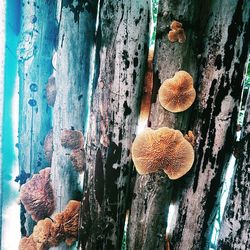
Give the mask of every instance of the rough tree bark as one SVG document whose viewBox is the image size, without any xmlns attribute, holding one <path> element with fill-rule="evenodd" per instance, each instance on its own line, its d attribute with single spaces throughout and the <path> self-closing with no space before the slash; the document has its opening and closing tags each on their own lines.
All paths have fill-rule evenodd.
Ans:
<svg viewBox="0 0 250 250">
<path fill-rule="evenodd" d="M 241 145 L 240 150 L 242 150 L 240 153 L 238 163 L 235 171 L 234 180 L 226 206 L 222 222 L 221 229 L 219 237 L 218 249 L 222 250 L 227 249 L 248 249 L 250 245 L 250 220 L 249 216 L 250 212 L 250 187 L 249 189 L 250 178 L 249 174 L 250 170 L 250 127 L 250 97 L 249 95 L 247 109 L 241 140 L 239 145 Z"/>
<path fill-rule="evenodd" d="M 178 114 L 172 114 L 163 110 L 157 102 L 152 104 L 152 108 L 150 120 L 153 128 L 168 126 L 185 131 L 190 128 L 197 137 L 195 146 L 196 158 L 193 169 L 184 177 L 177 181 L 171 182 L 162 173 L 138 177 L 135 188 L 135 193 L 131 211 L 128 241 L 129 249 L 163 249 L 168 207 L 171 201 L 176 207 L 176 211 L 169 226 L 172 236 L 171 241 L 172 249 L 207 249 L 211 233 L 211 228 L 214 218 L 226 164 L 231 154 L 234 131 L 237 115 L 237 106 L 239 102 L 245 62 L 247 57 L 249 38 L 247 32 L 249 28 L 249 14 L 250 2 L 241 0 L 219 1 L 207 1 L 203 2 L 183 0 L 178 2 L 174 1 L 160 1 L 159 9 L 155 61 L 155 88 L 153 94 L 153 103 L 159 86 L 165 79 L 173 76 L 176 71 L 184 69 L 193 75 L 197 88 L 197 100 L 192 110 Z M 168 26 L 173 19 L 182 22 L 187 36 L 187 41 L 183 44 L 172 44 L 167 41 Z M 174 191 L 170 200 L 172 187 Z M 136 244 L 141 241 L 141 245 Z"/>
<path fill-rule="evenodd" d="M 58 18 L 59 24 L 58 45 L 54 61 L 55 69 L 54 73 L 57 91 L 56 99 L 53 112 L 53 147 L 54 149 L 52 161 L 52 172 L 51 176 L 56 202 L 56 212 L 62 211 L 70 199 L 81 199 L 81 190 L 78 185 L 79 175 L 73 168 L 70 159 L 70 150 L 61 146 L 61 135 L 64 129 L 80 130 L 84 133 L 85 129 L 89 96 L 89 83 L 93 73 L 91 70 L 91 57 L 93 54 L 97 7 L 97 1 L 79 1 L 75 4 L 71 1 L 67 1 L 63 0 L 58 6 Z M 54 249 L 67 249 L 66 244 L 62 244 Z"/>
<path fill-rule="evenodd" d="M 150 1 L 146 0 L 126 1 L 109 1 L 103 0 L 100 6 L 100 23 L 97 40 L 99 44 L 99 72 L 97 85 L 94 91 L 91 109 L 89 130 L 87 136 L 86 152 L 87 156 L 87 178 L 85 184 L 85 196 L 83 204 L 82 220 L 80 236 L 82 249 L 120 249 L 122 240 L 125 217 L 127 206 L 127 195 L 132 168 L 131 163 L 130 147 L 136 131 L 140 98 L 144 76 L 146 57 L 148 52 L 149 36 L 149 21 Z"/>
<path fill-rule="evenodd" d="M 56 25 L 56 3 L 53 1 L 43 2 L 45 1 L 28 1 L 23 1 L 21 39 L 18 49 L 19 71 L 19 129 L 18 127 L 19 141 L 18 145 L 19 151 L 19 168 L 27 173 L 36 173 L 41 169 L 48 166 L 49 164 L 45 157 L 43 146 L 44 140 L 48 132 L 51 128 L 51 111 L 47 103 L 45 95 L 45 89 L 47 81 L 53 70 L 52 65 L 52 60 L 53 50 L 55 47 L 57 26 Z M 32 233 L 33 225 L 31 218 L 27 215 L 26 227 L 28 235 Z"/>
</svg>

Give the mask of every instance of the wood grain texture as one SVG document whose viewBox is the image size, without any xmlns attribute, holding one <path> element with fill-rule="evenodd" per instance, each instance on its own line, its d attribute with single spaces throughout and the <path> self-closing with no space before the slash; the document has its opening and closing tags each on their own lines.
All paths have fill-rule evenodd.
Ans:
<svg viewBox="0 0 250 250">
<path fill-rule="evenodd" d="M 243 151 L 241 151 L 240 154 L 234 175 L 234 179 L 227 202 L 225 210 L 223 217 L 219 238 L 218 249 L 248 249 L 250 246 L 250 220 L 249 216 L 250 210 L 250 178 L 249 174 L 250 170 L 250 107 L 250 98 L 248 98 L 248 102 L 244 125 L 242 130 L 242 134 L 240 142 L 242 146 Z"/>
<path fill-rule="evenodd" d="M 87 134 L 86 159 L 87 157 L 87 180 L 85 186 L 88 196 L 90 211 L 89 223 L 83 223 L 82 229 L 83 233 L 87 231 L 81 239 L 83 249 L 120 249 L 123 235 L 123 230 L 127 205 L 127 193 L 129 189 L 129 183 L 132 170 L 130 148 L 135 134 L 140 104 L 140 100 L 148 50 L 149 27 L 149 7 L 150 1 L 146 0 L 140 1 L 109 1 L 103 0 L 100 6 L 100 24 L 98 32 L 97 43 L 99 43 L 98 56 L 99 54 L 99 71 L 97 75 L 97 83 L 93 93 L 93 101 L 91 107 L 89 132 Z"/>
</svg>

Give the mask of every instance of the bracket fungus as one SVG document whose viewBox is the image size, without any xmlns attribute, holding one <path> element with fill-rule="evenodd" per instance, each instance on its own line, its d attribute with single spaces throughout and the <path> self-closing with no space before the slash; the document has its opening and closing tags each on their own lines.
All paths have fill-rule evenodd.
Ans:
<svg viewBox="0 0 250 250">
<path fill-rule="evenodd" d="M 28 214 L 30 214 L 33 220 L 38 221 L 45 218 L 49 216 L 53 213 L 55 205 L 54 204 L 54 199 L 52 187 L 50 181 L 50 168 L 45 168 L 38 173 L 40 174 L 35 174 L 30 180 L 21 186 L 20 193 L 20 199 L 24 206 Z"/>
<path fill-rule="evenodd" d="M 49 106 L 53 107 L 56 99 L 57 90 L 56 87 L 55 78 L 53 75 L 49 77 L 48 82 L 46 86 L 46 96 L 47 102 Z"/>
<path fill-rule="evenodd" d="M 156 172 L 159 170 L 163 170 L 167 174 L 170 179 L 177 179 L 181 177 L 187 173 L 191 168 L 193 164 L 194 160 L 194 151 L 192 145 L 185 139 L 180 131 L 172 129 L 165 127 L 154 130 L 149 128 L 145 129 L 142 133 L 137 136 L 134 141 L 132 147 L 132 158 L 137 171 L 140 174 L 146 174 Z"/>
<path fill-rule="evenodd" d="M 179 112 L 185 111 L 186 110 L 192 105 L 194 101 L 196 96 L 196 92 L 193 85 L 193 79 L 191 75 L 185 71 L 179 71 L 177 72 L 176 72 L 173 78 L 168 79 L 164 81 L 159 90 L 159 101 L 162 106 L 167 110 L 174 113 Z"/>
<path fill-rule="evenodd" d="M 35 250 L 37 249 L 36 244 L 33 238 L 33 235 L 32 235 L 28 237 L 24 237 L 20 240 L 18 249 L 21 250 Z"/>
<path fill-rule="evenodd" d="M 168 38 L 170 42 L 176 42 L 178 41 L 180 43 L 184 43 L 186 40 L 186 36 L 183 28 L 182 27 L 182 23 L 179 22 L 174 20 L 171 24 L 170 27 L 171 30 L 170 30 L 168 34 Z"/>
<path fill-rule="evenodd" d="M 83 148 L 78 149 L 72 150 L 72 151 L 70 155 L 70 159 L 73 166 L 76 171 L 80 173 L 84 171 L 86 165 L 86 161 L 85 152 Z"/>
<path fill-rule="evenodd" d="M 84 141 L 83 135 L 81 131 L 73 130 L 63 130 L 62 134 L 61 135 L 61 145 L 66 148 L 73 149 L 78 149 L 83 147 Z"/>
<path fill-rule="evenodd" d="M 53 150 L 53 130 L 51 129 L 46 136 L 44 142 L 44 151 L 45 157 L 50 164 L 52 160 Z"/>
</svg>

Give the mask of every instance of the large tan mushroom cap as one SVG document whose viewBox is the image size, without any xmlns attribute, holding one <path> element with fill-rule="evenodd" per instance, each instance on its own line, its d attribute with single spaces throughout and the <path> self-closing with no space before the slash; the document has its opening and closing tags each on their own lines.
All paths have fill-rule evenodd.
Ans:
<svg viewBox="0 0 250 250">
<path fill-rule="evenodd" d="M 50 183 L 50 168 L 45 168 L 38 173 L 40 174 L 35 174 L 30 181 L 26 182 L 21 188 L 20 193 L 20 198 L 26 210 L 31 216 L 33 220 L 37 221 L 49 216 L 53 213 L 54 209 L 54 199 L 52 187 Z"/>
<path fill-rule="evenodd" d="M 170 179 L 178 179 L 189 171 L 192 166 L 194 159 L 194 151 L 190 143 L 185 139 L 180 131 L 165 127 L 155 130 L 149 128 L 145 129 L 142 133 L 137 136 L 133 143 L 132 148 L 132 158 L 136 168 L 139 174 L 146 174 L 155 172 L 162 169 L 168 175 Z"/>
<path fill-rule="evenodd" d="M 66 148 L 72 149 L 76 149 L 81 148 L 83 147 L 84 141 L 83 135 L 81 131 L 73 130 L 63 130 L 63 131 L 61 135 L 61 145 Z"/>
<path fill-rule="evenodd" d="M 193 86 L 193 79 L 191 75 L 185 71 L 178 71 L 173 78 L 168 79 L 164 81 L 159 90 L 159 100 L 161 105 L 167 110 L 171 112 L 180 112 L 184 111 L 190 107 L 193 103 L 195 99 L 196 95 L 196 92 Z"/>
<path fill-rule="evenodd" d="M 19 248 L 17 249 L 22 250 L 37 250 L 36 243 L 34 242 L 33 235 L 30 235 L 32 236 L 22 238 L 19 243 Z"/>
</svg>

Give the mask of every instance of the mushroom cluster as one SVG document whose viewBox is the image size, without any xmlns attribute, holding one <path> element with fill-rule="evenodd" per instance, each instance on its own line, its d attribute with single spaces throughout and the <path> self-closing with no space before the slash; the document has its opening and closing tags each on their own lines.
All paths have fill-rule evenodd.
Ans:
<svg viewBox="0 0 250 250">
<path fill-rule="evenodd" d="M 22 238 L 19 244 L 19 250 L 34 250 L 38 249 L 41 250 L 45 250 L 58 245 L 63 241 L 69 246 L 70 246 L 76 241 L 78 233 L 78 226 L 80 207 L 80 201 L 71 200 L 67 205 L 64 211 L 60 213 L 55 214 L 53 220 L 48 218 L 38 221 L 37 225 L 36 225 L 31 236 Z"/>
<path fill-rule="evenodd" d="M 170 42 L 176 42 L 178 41 L 180 43 L 184 43 L 186 40 L 186 36 L 183 28 L 182 27 L 182 23 L 179 22 L 174 20 L 171 24 L 170 27 L 171 30 L 170 30 L 168 34 L 168 38 Z"/>
<path fill-rule="evenodd" d="M 184 111 L 190 107 L 193 103 L 195 99 L 196 95 L 196 92 L 193 85 L 193 79 L 191 75 L 185 71 L 179 71 L 177 72 L 176 72 L 173 78 L 168 79 L 164 81 L 159 90 L 159 101 L 162 106 L 167 110 L 171 112 L 180 112 Z"/>
<path fill-rule="evenodd" d="M 167 174 L 170 179 L 177 179 L 181 177 L 187 173 L 191 168 L 193 164 L 194 160 L 194 151 L 192 145 L 185 139 L 180 131 L 172 129 L 165 127 L 154 130 L 149 128 L 145 129 L 142 133 L 137 136 L 134 141 L 132 147 L 132 158 L 137 171 L 140 174 L 147 174 L 156 172 L 162 170 Z"/>
<path fill-rule="evenodd" d="M 24 206 L 28 214 L 30 214 L 33 220 L 38 221 L 45 218 L 49 216 L 53 213 L 55 206 L 54 201 L 53 190 L 50 181 L 50 168 L 45 168 L 38 173 L 40 174 L 35 174 L 30 180 L 21 186 L 20 193 L 20 199 Z"/>
</svg>

